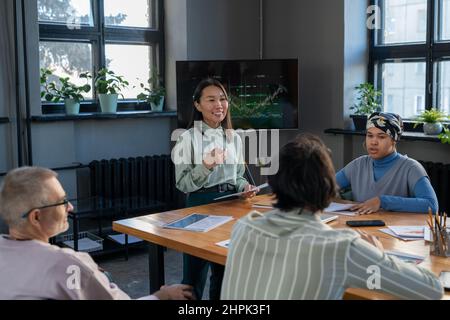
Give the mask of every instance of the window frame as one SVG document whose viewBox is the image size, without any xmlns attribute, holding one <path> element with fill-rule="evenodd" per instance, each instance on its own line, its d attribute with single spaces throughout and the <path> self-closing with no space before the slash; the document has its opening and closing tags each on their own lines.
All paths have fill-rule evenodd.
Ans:
<svg viewBox="0 0 450 320">
<path fill-rule="evenodd" d="M 440 17 L 439 12 L 440 0 L 427 0 L 427 21 L 426 42 L 422 43 L 414 43 L 377 45 L 376 40 L 381 36 L 384 29 L 384 20 L 383 16 L 384 10 L 383 5 L 385 0 L 370 0 L 370 5 L 378 6 L 380 9 L 381 29 L 370 30 L 369 35 L 369 68 L 368 72 L 369 78 L 376 88 L 379 88 L 381 84 L 380 79 L 381 75 L 375 71 L 385 62 L 395 60 L 406 60 L 425 59 L 426 66 L 425 71 L 425 106 L 427 110 L 438 103 L 437 98 L 438 87 L 435 76 L 436 71 L 435 64 L 442 60 L 448 60 L 450 57 L 450 40 L 442 41 L 438 40 Z"/>
<path fill-rule="evenodd" d="M 165 56 L 164 33 L 164 0 L 154 0 L 155 18 L 155 28 L 146 28 L 122 26 L 106 26 L 104 16 L 104 0 L 90 0 L 93 17 L 93 26 L 85 25 L 81 25 L 81 29 L 70 29 L 65 25 L 57 23 L 47 23 L 38 21 L 39 27 L 39 41 L 89 43 L 92 45 L 92 53 L 93 73 L 106 66 L 105 45 L 112 44 L 147 45 L 154 47 L 155 63 L 162 78 L 164 84 L 165 76 Z M 118 111 L 135 111 L 150 110 L 150 106 L 146 103 L 138 103 L 137 99 L 122 99 L 118 101 Z M 80 113 L 91 113 L 100 112 L 100 108 L 98 102 L 96 93 L 92 91 L 93 100 L 85 100 L 80 103 Z M 64 113 L 64 107 L 63 103 L 49 103 L 41 100 L 42 114 L 47 114 Z"/>
</svg>

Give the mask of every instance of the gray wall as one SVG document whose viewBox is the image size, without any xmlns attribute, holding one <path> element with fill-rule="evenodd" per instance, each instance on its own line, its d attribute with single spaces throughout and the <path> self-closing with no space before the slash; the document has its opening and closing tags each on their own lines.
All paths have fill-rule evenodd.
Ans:
<svg viewBox="0 0 450 320">
<path fill-rule="evenodd" d="M 299 58 L 299 105 L 300 109 L 299 122 L 301 132 L 311 132 L 323 136 L 323 129 L 331 127 L 341 127 L 343 122 L 343 84 L 344 40 L 344 11 L 343 0 L 329 1 L 325 0 L 307 1 L 283 0 L 266 0 L 264 7 L 264 58 Z M 294 137 L 299 132 L 281 132 L 281 146 Z M 325 142 L 339 150 L 343 149 L 341 139 L 329 139 Z M 339 161 L 341 154 L 335 155 L 335 161 Z"/>
<path fill-rule="evenodd" d="M 254 59 L 258 58 L 259 43 L 259 22 L 258 18 L 259 14 L 259 0 L 188 0 L 187 13 L 187 57 L 192 60 L 223 59 Z"/>
<path fill-rule="evenodd" d="M 187 23 L 186 4 L 187 0 L 165 0 L 165 40 L 166 62 L 165 69 L 166 73 L 167 104 L 172 110 L 176 110 L 176 69 L 175 62 L 178 60 L 187 60 Z"/>
</svg>

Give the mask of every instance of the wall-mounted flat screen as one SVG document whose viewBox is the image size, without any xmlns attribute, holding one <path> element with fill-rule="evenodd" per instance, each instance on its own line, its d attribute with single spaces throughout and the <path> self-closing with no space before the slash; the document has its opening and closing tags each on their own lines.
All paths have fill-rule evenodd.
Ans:
<svg viewBox="0 0 450 320">
<path fill-rule="evenodd" d="M 176 61 L 178 123 L 178 128 L 187 128 L 192 119 L 193 103 L 192 96 L 196 86 L 204 78 L 211 77 L 220 81 L 226 89 L 230 98 L 229 105 L 234 129 L 298 129 L 298 59 L 284 59 L 282 60 L 243 60 L 221 61 Z"/>
</svg>

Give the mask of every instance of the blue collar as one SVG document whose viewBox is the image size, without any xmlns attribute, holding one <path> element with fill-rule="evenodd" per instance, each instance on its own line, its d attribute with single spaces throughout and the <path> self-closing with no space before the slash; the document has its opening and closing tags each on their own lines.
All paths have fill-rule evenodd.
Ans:
<svg viewBox="0 0 450 320">
<path fill-rule="evenodd" d="M 374 166 L 378 167 L 381 166 L 385 166 L 391 164 L 401 156 L 395 151 L 393 153 L 381 159 L 375 160 L 373 160 L 374 164 Z"/>
</svg>

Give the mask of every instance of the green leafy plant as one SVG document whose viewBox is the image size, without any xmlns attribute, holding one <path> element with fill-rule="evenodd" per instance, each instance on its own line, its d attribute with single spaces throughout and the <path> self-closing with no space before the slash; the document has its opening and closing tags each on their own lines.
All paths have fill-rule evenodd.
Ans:
<svg viewBox="0 0 450 320">
<path fill-rule="evenodd" d="M 125 77 L 115 74 L 113 71 L 106 68 L 101 68 L 98 72 L 94 79 L 94 85 L 95 89 L 98 94 L 119 94 L 123 97 L 121 90 L 126 88 L 130 83 L 123 78 Z"/>
<path fill-rule="evenodd" d="M 441 141 L 441 143 L 446 144 L 450 144 L 450 129 L 448 127 L 444 127 L 444 129 L 443 133 L 439 134 L 438 137 Z"/>
<path fill-rule="evenodd" d="M 363 83 L 356 87 L 358 97 L 357 102 L 354 106 L 350 107 L 350 110 L 354 110 L 354 115 L 369 115 L 374 112 L 381 111 L 381 101 L 380 103 L 382 93 L 378 90 L 376 90 L 372 84 L 367 82 Z"/>
<path fill-rule="evenodd" d="M 89 79 L 92 79 L 91 75 L 87 72 L 80 74 L 78 78 L 86 79 L 87 83 L 81 86 L 76 85 L 70 82 L 68 77 L 58 77 L 60 84 L 59 86 L 55 81 L 49 81 L 49 78 L 54 75 L 52 70 L 43 68 L 40 71 L 40 82 L 42 89 L 41 94 L 41 98 L 43 98 L 47 101 L 56 103 L 66 99 L 72 99 L 78 102 L 84 100 L 83 93 L 87 93 L 91 90 L 91 86 L 89 83 Z"/>
<path fill-rule="evenodd" d="M 140 93 L 136 98 L 140 101 L 145 101 L 157 105 L 159 104 L 161 100 L 165 95 L 166 91 L 162 83 L 162 77 L 159 76 L 155 70 L 153 70 L 152 75 L 147 81 L 149 86 L 147 87 L 142 83 L 140 83 L 140 87 L 145 91 Z"/>
<path fill-rule="evenodd" d="M 429 110 L 424 110 L 421 114 L 413 119 L 419 122 L 415 123 L 414 127 L 416 127 L 421 123 L 435 123 L 444 121 L 447 119 L 447 115 L 443 112 L 434 108 L 433 108 Z"/>
</svg>

